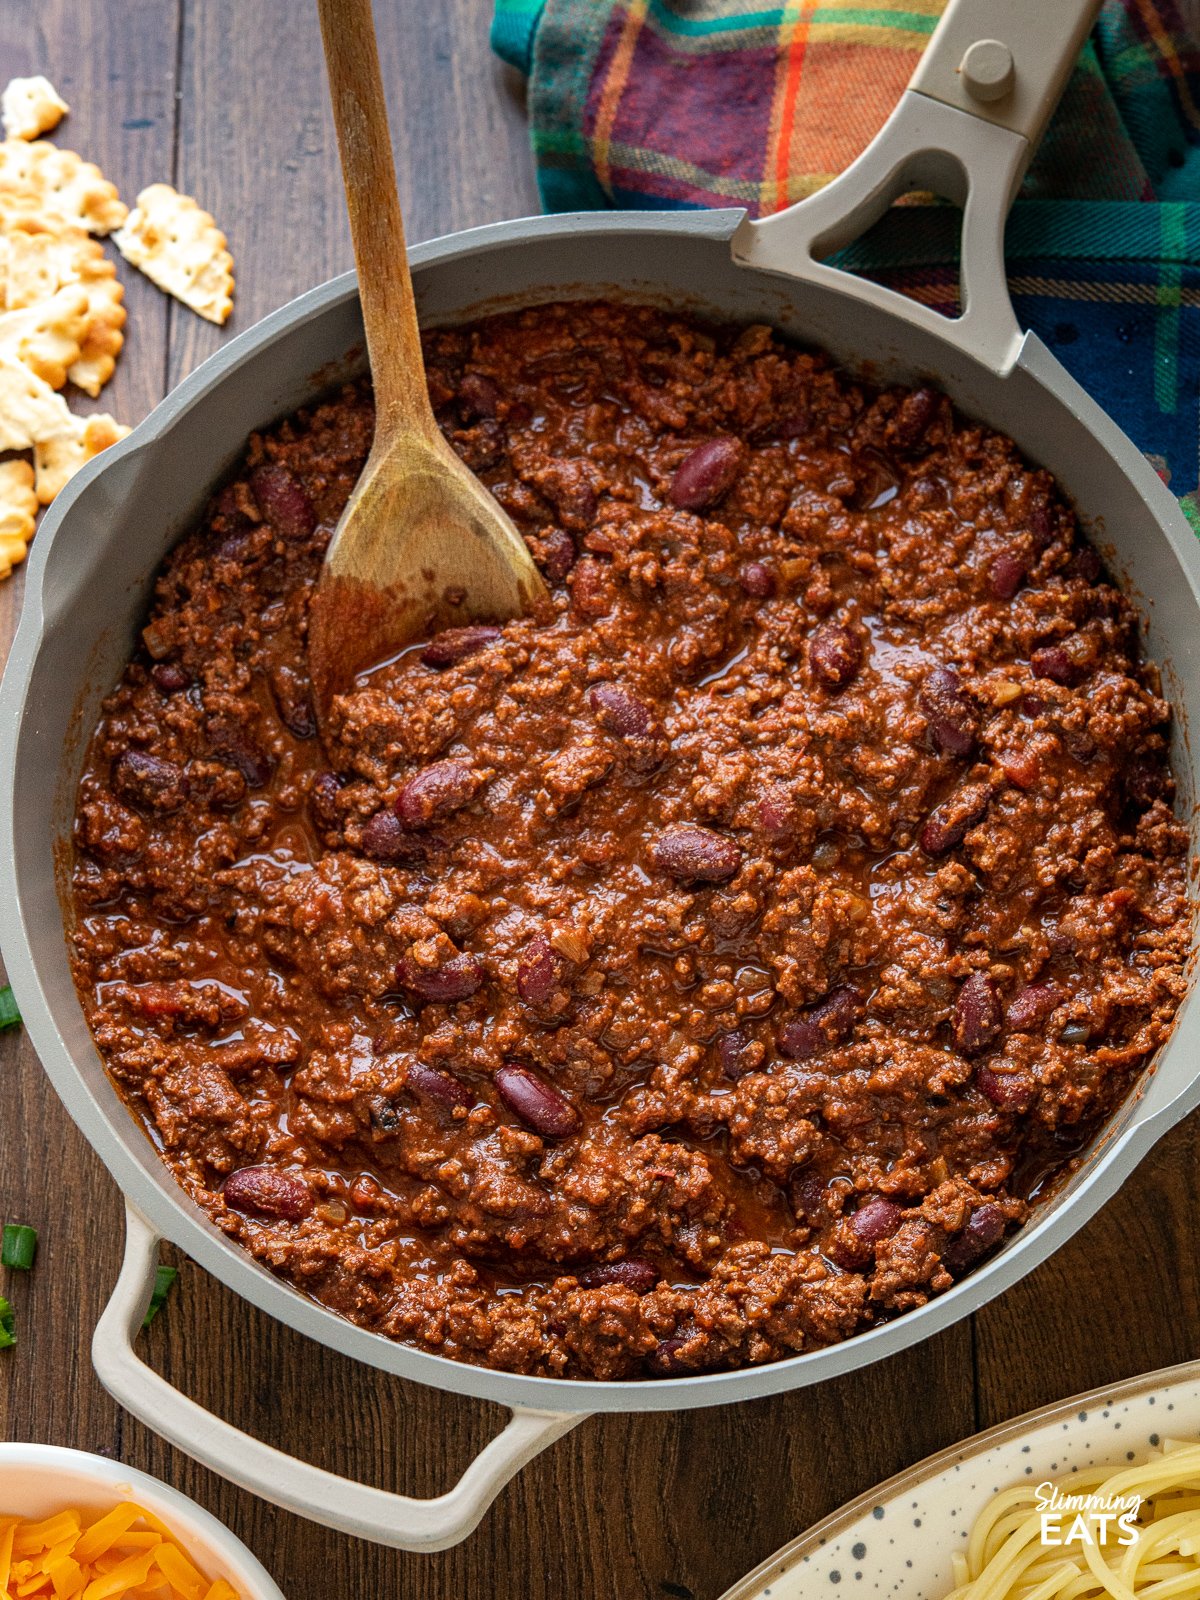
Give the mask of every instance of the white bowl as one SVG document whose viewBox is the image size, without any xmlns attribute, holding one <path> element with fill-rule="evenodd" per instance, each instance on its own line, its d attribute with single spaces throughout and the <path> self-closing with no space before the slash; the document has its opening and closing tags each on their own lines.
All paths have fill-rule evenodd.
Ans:
<svg viewBox="0 0 1200 1600">
<path fill-rule="evenodd" d="M 124 1499 L 135 1500 L 167 1524 L 183 1549 L 210 1580 L 225 1578 L 238 1592 L 242 1600 L 284 1600 L 284 1596 L 257 1559 L 232 1532 L 192 1500 L 155 1479 L 116 1461 L 73 1449 L 38 1444 L 0 1442 L 0 1516 L 8 1514 L 37 1519 L 70 1505 L 87 1512 L 105 1512 Z"/>
<path fill-rule="evenodd" d="M 721 1600 L 812 1600 L 812 1596 L 856 1600 L 884 1594 L 891 1600 L 942 1600 L 954 1588 L 952 1554 L 964 1547 L 975 1519 L 996 1492 L 1023 1482 L 1068 1479 L 1073 1471 L 1110 1466 L 1116 1471 L 1148 1456 L 1162 1438 L 1200 1439 L 1200 1362 L 1196 1361 L 1154 1372 L 1064 1400 L 999 1425 L 924 1460 L 854 1500 L 789 1543 L 727 1592 Z"/>
</svg>

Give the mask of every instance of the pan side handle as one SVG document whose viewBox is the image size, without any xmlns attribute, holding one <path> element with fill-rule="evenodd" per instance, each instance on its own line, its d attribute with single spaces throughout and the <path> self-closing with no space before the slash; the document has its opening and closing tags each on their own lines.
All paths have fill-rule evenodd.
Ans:
<svg viewBox="0 0 1200 1600">
<path fill-rule="evenodd" d="M 286 1455 L 204 1410 L 143 1363 L 133 1348 L 153 1290 L 160 1238 L 135 1208 L 127 1207 L 125 1256 L 118 1281 L 96 1328 L 92 1349 L 94 1367 L 101 1381 L 118 1402 L 159 1435 L 224 1478 L 274 1504 L 310 1520 L 385 1546 L 420 1552 L 434 1552 L 458 1544 L 472 1532 L 504 1485 L 531 1459 L 583 1420 L 583 1414 L 542 1412 L 515 1407 L 507 1427 L 488 1444 L 449 1492 L 428 1501 L 391 1493 L 341 1477 Z"/>
<path fill-rule="evenodd" d="M 739 225 L 731 249 L 739 264 L 830 285 L 938 335 L 1000 373 L 1010 369 L 1023 339 L 1009 298 L 1004 263 L 1004 228 L 1009 208 L 1102 0 L 950 0 L 908 87 L 877 137 L 847 170 L 817 193 L 784 210 Z M 951 319 L 898 293 L 825 264 L 824 257 L 858 239 L 903 193 L 927 188 L 961 206 L 960 316 Z"/>
</svg>

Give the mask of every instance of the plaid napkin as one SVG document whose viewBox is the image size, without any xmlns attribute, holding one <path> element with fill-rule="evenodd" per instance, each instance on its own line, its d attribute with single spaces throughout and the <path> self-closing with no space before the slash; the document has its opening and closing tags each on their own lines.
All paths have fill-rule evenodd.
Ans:
<svg viewBox="0 0 1200 1600">
<path fill-rule="evenodd" d="M 767 215 L 813 192 L 855 158 L 894 107 L 940 14 L 944 0 L 612 0 L 496 0 L 491 42 L 498 54 L 528 74 L 532 145 L 546 210 L 734 206 Z M 1200 531 L 1200 43 L 1185 28 L 1177 0 L 1108 0 L 1014 207 L 1006 235 L 1010 285 L 1016 310 L 1149 456 Z M 910 204 L 893 211 L 843 256 L 844 263 L 943 310 L 956 306 L 957 213 L 946 205 Z"/>
</svg>

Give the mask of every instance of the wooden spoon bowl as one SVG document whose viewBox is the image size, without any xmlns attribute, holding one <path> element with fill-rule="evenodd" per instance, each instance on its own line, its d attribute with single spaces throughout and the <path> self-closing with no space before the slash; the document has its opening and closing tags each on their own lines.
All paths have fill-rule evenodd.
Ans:
<svg viewBox="0 0 1200 1600">
<path fill-rule="evenodd" d="M 478 621 L 499 622 L 529 611 L 546 599 L 545 585 L 522 537 L 506 513 L 445 442 L 429 402 L 371 10 L 371 0 L 317 0 L 354 245 L 376 406 L 376 429 L 368 461 L 330 543 L 309 614 L 308 658 L 317 718 L 324 731 L 332 699 L 360 673 L 446 626 Z"/>
</svg>

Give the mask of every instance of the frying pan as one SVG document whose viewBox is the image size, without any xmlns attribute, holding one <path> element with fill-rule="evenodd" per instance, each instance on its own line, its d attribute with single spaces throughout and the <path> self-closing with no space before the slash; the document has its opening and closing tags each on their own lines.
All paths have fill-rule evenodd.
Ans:
<svg viewBox="0 0 1200 1600">
<path fill-rule="evenodd" d="M 1185 1000 L 1171 1040 L 1057 1197 L 981 1269 L 928 1305 L 844 1343 L 753 1369 L 643 1382 L 573 1382 L 513 1375 L 453 1362 L 365 1331 L 285 1285 L 223 1236 L 177 1185 L 105 1075 L 72 984 L 64 938 L 61 872 L 79 769 L 100 700 L 129 658 L 157 566 L 257 430 L 361 367 L 362 333 L 351 274 L 305 295 L 232 342 L 184 382 L 125 440 L 82 471 L 59 497 L 33 547 L 25 607 L 0 699 L 0 868 L 8 885 L 0 926 L 10 977 L 34 1046 L 67 1108 L 128 1198 L 125 1263 L 92 1345 L 98 1376 L 123 1405 L 179 1447 L 241 1486 L 312 1519 L 392 1546 L 433 1551 L 466 1537 L 504 1483 L 530 1458 L 589 1414 L 712 1406 L 816 1383 L 886 1357 L 968 1315 L 1042 1262 L 1100 1207 L 1165 1131 L 1200 1100 L 1193 1062 L 1197 1031 L 1195 994 Z M 1161 664 L 1175 714 L 1174 757 L 1189 816 L 1197 775 L 1184 730 L 1200 706 L 1200 566 L 1195 541 L 1172 496 L 1134 446 L 1012 314 L 1003 267 L 1004 216 L 1099 0 L 952 0 L 901 103 L 867 152 L 832 185 L 788 211 L 754 223 L 737 211 L 562 216 L 505 223 L 437 240 L 411 252 L 421 311 L 426 323 L 464 319 L 495 308 L 565 297 L 617 296 L 775 326 L 883 382 L 935 380 L 965 413 L 984 419 L 1056 476 L 1144 616 L 1145 648 Z M 513 1417 L 448 1494 L 423 1502 L 344 1480 L 271 1449 L 177 1393 L 133 1353 L 163 1237 L 261 1309 L 333 1349 L 399 1376 L 511 1407 Z M 897 196 L 914 187 L 933 190 L 963 207 L 962 314 L 955 320 L 833 268 L 822 258 L 863 231 Z"/>
</svg>

